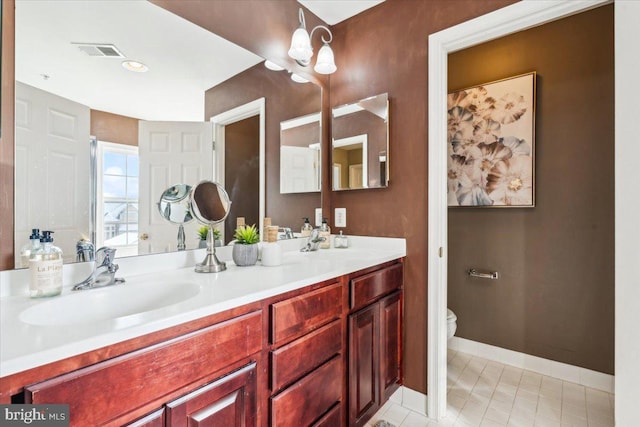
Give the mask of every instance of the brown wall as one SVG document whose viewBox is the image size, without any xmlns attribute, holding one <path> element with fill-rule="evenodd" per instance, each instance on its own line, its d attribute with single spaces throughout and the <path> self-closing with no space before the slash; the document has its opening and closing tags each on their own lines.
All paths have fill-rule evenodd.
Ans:
<svg viewBox="0 0 640 427">
<path fill-rule="evenodd" d="M 239 74 L 211 89 L 205 93 L 205 119 L 265 96 L 266 104 L 265 143 L 266 161 L 266 216 L 272 218 L 272 224 L 290 227 L 295 230 L 302 225 L 302 217 L 314 218 L 314 209 L 321 206 L 320 193 L 280 194 L 280 122 L 313 113 L 317 113 L 321 103 L 321 89 L 312 83 L 302 84 L 293 82 L 286 71 L 275 72 L 268 69 L 260 62 L 255 66 Z"/>
<path fill-rule="evenodd" d="M 451 91 L 535 70 L 537 74 L 535 209 L 449 208 L 449 306 L 458 316 L 458 336 L 562 362 L 612 374 L 614 367 L 614 107 L 613 4 L 451 54 L 449 58 L 449 87 Z M 465 272 L 470 268 L 497 270 L 502 275 L 498 281 L 471 279 Z"/>
<path fill-rule="evenodd" d="M 99 140 L 116 143 L 134 146 L 138 146 L 138 126 L 139 120 L 134 118 L 92 109 L 90 112 L 90 133 Z"/>
<path fill-rule="evenodd" d="M 333 27 L 335 59 L 339 70 L 331 76 L 330 102 L 333 107 L 376 94 L 388 92 L 390 101 L 390 185 L 385 189 L 330 192 L 331 207 L 346 207 L 348 218 L 346 233 L 352 234 L 402 237 L 407 239 L 407 260 L 405 268 L 405 298 L 404 377 L 405 385 L 420 392 L 426 393 L 427 301 L 427 142 L 427 51 L 428 35 L 514 2 L 510 0 L 420 0 L 389 0 Z"/>
</svg>

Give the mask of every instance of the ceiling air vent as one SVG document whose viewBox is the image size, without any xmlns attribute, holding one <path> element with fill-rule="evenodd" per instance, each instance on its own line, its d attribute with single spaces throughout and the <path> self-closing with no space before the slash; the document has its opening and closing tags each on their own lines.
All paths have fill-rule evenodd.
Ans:
<svg viewBox="0 0 640 427">
<path fill-rule="evenodd" d="M 96 57 L 121 58 L 124 58 L 124 55 L 112 44 L 100 44 L 78 43 L 72 43 L 77 46 L 79 50 L 83 52 L 89 56 Z"/>
</svg>

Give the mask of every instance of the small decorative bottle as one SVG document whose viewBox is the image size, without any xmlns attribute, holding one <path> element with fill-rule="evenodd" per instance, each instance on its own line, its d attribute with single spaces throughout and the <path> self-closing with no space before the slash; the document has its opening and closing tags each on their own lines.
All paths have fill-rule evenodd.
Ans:
<svg viewBox="0 0 640 427">
<path fill-rule="evenodd" d="M 337 248 L 348 248 L 348 240 L 347 236 L 343 235 L 343 231 L 340 231 L 339 235 L 335 236 L 334 241 L 334 247 Z"/>
<path fill-rule="evenodd" d="M 53 245 L 52 231 L 43 231 L 43 235 L 40 239 L 41 245 L 30 257 L 29 262 L 30 275 L 29 294 L 31 298 L 49 297 L 61 294 L 62 288 L 63 258 L 61 249 Z"/>
<path fill-rule="evenodd" d="M 31 254 L 37 250 L 40 246 L 40 238 L 39 229 L 32 229 L 32 233 L 29 238 L 30 242 L 23 246 L 21 250 L 21 265 L 24 269 L 29 267 L 29 261 Z"/>
<path fill-rule="evenodd" d="M 308 217 L 304 217 L 304 222 L 301 228 L 301 236 L 302 238 L 309 237 L 313 228 L 310 223 Z"/>
<path fill-rule="evenodd" d="M 319 237 L 322 238 L 324 237 L 324 241 L 323 241 L 319 244 L 319 248 L 322 249 L 328 249 L 331 247 L 331 243 L 330 228 L 327 222 L 327 218 L 323 218 L 322 223 L 320 227 L 320 230 Z"/>
</svg>

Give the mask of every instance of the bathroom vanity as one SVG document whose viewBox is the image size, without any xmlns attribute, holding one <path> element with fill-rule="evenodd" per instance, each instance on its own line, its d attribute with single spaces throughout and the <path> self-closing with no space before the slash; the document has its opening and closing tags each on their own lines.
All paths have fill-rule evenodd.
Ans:
<svg viewBox="0 0 640 427">
<path fill-rule="evenodd" d="M 133 425 L 137 426 L 194 425 L 255 426 L 363 426 L 400 385 L 401 377 L 403 261 L 406 251 L 404 239 L 352 237 L 352 248 L 302 253 L 293 248 L 300 242 L 285 242 L 284 263 L 278 267 L 237 267 L 231 264 L 226 272 L 214 274 L 197 274 L 192 267 L 128 276 L 124 260 L 120 270 L 128 282 L 119 289 L 148 290 L 150 283 L 172 289 L 171 283 L 178 283 L 190 291 L 168 291 L 163 299 L 174 297 L 179 302 L 140 313 L 127 313 L 124 307 L 117 318 L 107 318 L 87 312 L 84 321 L 70 314 L 48 323 L 33 312 L 63 307 L 71 297 L 87 304 L 93 292 L 97 299 L 119 288 L 80 291 L 49 300 L 35 301 L 22 296 L 2 297 L 0 388 L 1 403 L 69 403 L 71 425 Z M 132 311 L 140 310 L 132 295 Z M 226 247 L 218 253 L 223 259 Z"/>
</svg>

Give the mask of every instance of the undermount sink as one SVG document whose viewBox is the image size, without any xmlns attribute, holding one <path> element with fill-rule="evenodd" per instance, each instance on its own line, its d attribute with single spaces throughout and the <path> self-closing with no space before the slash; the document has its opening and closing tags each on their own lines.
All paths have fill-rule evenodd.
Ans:
<svg viewBox="0 0 640 427">
<path fill-rule="evenodd" d="M 127 316 L 144 313 L 179 303 L 196 296 L 200 291 L 200 286 L 194 283 L 174 282 L 147 282 L 139 284 L 125 284 L 96 289 L 86 290 L 60 296 L 33 306 L 21 312 L 20 317 L 21 321 L 29 324 L 41 326 L 53 326 L 79 324 L 116 319 Z"/>
</svg>

